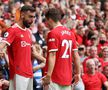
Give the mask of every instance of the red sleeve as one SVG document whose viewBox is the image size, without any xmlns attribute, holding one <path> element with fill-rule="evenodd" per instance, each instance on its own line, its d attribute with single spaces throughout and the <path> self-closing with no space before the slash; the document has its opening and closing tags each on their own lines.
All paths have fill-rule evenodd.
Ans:
<svg viewBox="0 0 108 90">
<path fill-rule="evenodd" d="M 58 41 L 57 37 L 53 32 L 49 32 L 48 35 L 48 40 L 47 41 L 48 45 L 48 49 L 49 53 L 51 51 L 57 51 L 58 49 Z"/>
<path fill-rule="evenodd" d="M 6 30 L 8 31 L 4 34 L 4 38 L 3 42 L 5 42 L 9 45 L 14 41 L 15 37 L 15 30 L 13 28 L 10 28 Z"/>
<path fill-rule="evenodd" d="M 100 78 L 102 83 L 106 82 L 107 80 L 108 79 L 104 76 L 105 75 L 101 73 L 97 74 L 99 75 L 99 79 Z"/>
</svg>

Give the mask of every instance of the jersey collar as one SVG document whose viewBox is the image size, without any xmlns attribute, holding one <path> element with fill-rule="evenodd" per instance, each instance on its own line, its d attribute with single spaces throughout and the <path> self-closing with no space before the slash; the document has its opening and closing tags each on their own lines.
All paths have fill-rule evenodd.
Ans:
<svg viewBox="0 0 108 90">
<path fill-rule="evenodd" d="M 25 29 L 21 27 L 16 23 L 15 25 L 22 30 L 26 31 L 27 28 L 25 28 Z"/>
<path fill-rule="evenodd" d="M 55 27 L 54 25 L 54 28 L 61 26 L 63 26 L 63 25 L 59 23 L 59 25 L 58 23 Z"/>
</svg>

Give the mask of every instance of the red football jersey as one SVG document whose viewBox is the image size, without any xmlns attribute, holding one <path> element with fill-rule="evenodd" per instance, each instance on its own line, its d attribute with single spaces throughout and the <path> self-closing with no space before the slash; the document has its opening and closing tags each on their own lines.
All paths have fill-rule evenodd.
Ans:
<svg viewBox="0 0 108 90">
<path fill-rule="evenodd" d="M 10 78 L 11 80 L 14 76 L 14 74 L 18 74 L 22 76 L 29 77 L 33 77 L 32 67 L 31 58 L 31 42 L 32 44 L 30 32 L 28 29 L 23 29 L 19 26 L 16 24 L 14 25 L 10 28 L 9 28 L 5 34 L 4 33 L 4 37 L 7 38 L 3 41 L 8 42 L 6 43 L 10 46 L 7 47 L 9 59 L 10 71 Z"/>
<path fill-rule="evenodd" d="M 72 81 L 72 52 L 73 50 L 77 50 L 77 48 L 75 38 L 73 33 L 65 27 L 63 26 L 59 26 L 55 28 L 48 33 L 48 37 L 47 41 L 48 47 L 48 52 L 55 51 L 56 51 L 56 60 L 54 69 L 51 77 L 53 82 L 57 83 L 61 85 L 70 85 Z"/>
<path fill-rule="evenodd" d="M 89 74 L 84 74 L 82 77 L 83 82 L 85 86 L 85 90 L 102 90 L 102 85 L 106 80 L 107 82 L 107 78 L 101 73 L 98 72 L 93 75 Z"/>
</svg>

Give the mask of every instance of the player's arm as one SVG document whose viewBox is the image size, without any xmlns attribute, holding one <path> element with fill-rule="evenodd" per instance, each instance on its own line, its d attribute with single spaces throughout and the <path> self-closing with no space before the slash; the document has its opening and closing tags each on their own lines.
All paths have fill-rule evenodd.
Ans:
<svg viewBox="0 0 108 90">
<path fill-rule="evenodd" d="M 73 59 L 76 70 L 76 74 L 80 74 L 80 58 L 77 50 L 73 51 L 73 58 L 75 59 Z"/>
<path fill-rule="evenodd" d="M 73 51 L 73 60 L 75 67 L 75 72 L 74 76 L 75 82 L 73 83 L 77 84 L 77 83 L 80 79 L 80 60 L 79 55 L 77 50 Z"/>
<path fill-rule="evenodd" d="M 0 51 L 4 49 L 5 46 L 7 46 L 7 43 L 5 42 L 0 42 Z"/>
<path fill-rule="evenodd" d="M 55 65 L 56 57 L 56 52 L 54 51 L 50 52 L 49 51 L 48 64 L 48 70 L 47 75 L 50 76 L 51 76 Z"/>
<path fill-rule="evenodd" d="M 0 27 L 2 27 L 1 31 L 2 29 L 2 32 L 5 32 L 7 29 L 8 28 L 10 27 L 8 26 L 3 22 L 0 20 Z"/>
<path fill-rule="evenodd" d="M 56 57 L 56 52 L 54 51 L 50 52 L 49 51 L 48 64 L 48 71 L 46 76 L 42 78 L 43 83 L 42 81 L 42 83 L 45 85 L 49 84 L 50 82 L 51 76 L 55 65 Z"/>
<path fill-rule="evenodd" d="M 39 65 L 33 68 L 33 71 L 38 71 L 36 70 L 40 69 L 44 67 L 46 63 L 46 59 L 43 57 L 39 55 L 40 60 L 39 58 L 38 60 L 42 61 Z"/>
<path fill-rule="evenodd" d="M 47 75 L 46 76 L 42 78 L 44 86 L 45 85 L 46 85 L 50 83 L 51 76 L 55 65 L 56 59 L 56 53 L 58 50 L 58 45 L 57 47 L 58 40 L 56 36 L 57 35 L 52 32 L 49 32 L 48 35 L 48 41 L 47 39 L 48 43 L 47 41 L 48 49 L 48 68 Z"/>
<path fill-rule="evenodd" d="M 5 50 L 4 55 L 4 57 L 9 67 L 9 59 L 7 54 Z"/>
<path fill-rule="evenodd" d="M 108 90 L 108 83 L 107 79 L 104 74 L 100 73 L 99 74 L 99 78 L 100 78 L 102 83 L 106 88 L 106 90 Z"/>
<path fill-rule="evenodd" d="M 73 42 L 72 51 L 73 61 L 75 68 L 76 75 L 79 75 L 80 73 L 80 63 L 81 65 L 80 61 L 80 57 L 78 53 L 77 45 L 75 37 L 75 36 L 72 32 L 73 38 Z"/>
<path fill-rule="evenodd" d="M 106 81 L 105 80 L 104 85 L 106 88 L 106 90 L 108 90 L 108 81 Z"/>
<path fill-rule="evenodd" d="M 46 63 L 46 59 L 41 55 L 36 52 L 35 53 L 35 58 L 40 61 L 42 62 L 38 65 L 38 66 L 33 68 L 33 71 L 35 71 L 44 67 Z"/>
<path fill-rule="evenodd" d="M 33 71 L 35 71 L 44 67 L 46 63 L 46 59 L 41 55 L 37 52 L 35 46 L 32 46 L 32 53 L 34 57 L 35 58 L 40 61 L 42 62 L 38 65 L 38 66 L 33 68 Z"/>
</svg>

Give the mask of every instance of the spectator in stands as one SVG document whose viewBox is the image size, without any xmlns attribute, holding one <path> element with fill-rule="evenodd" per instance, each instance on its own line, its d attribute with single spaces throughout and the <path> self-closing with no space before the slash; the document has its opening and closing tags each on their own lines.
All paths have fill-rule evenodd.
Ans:
<svg viewBox="0 0 108 90">
<path fill-rule="evenodd" d="M 108 63 L 104 63 L 103 69 L 103 73 L 106 77 L 108 80 Z"/>
<path fill-rule="evenodd" d="M 102 51 L 102 55 L 103 63 L 106 62 L 108 62 L 108 47 L 106 46 L 107 47 L 103 47 Z"/>
<path fill-rule="evenodd" d="M 105 76 L 101 73 L 95 71 L 95 64 L 94 59 L 89 59 L 86 63 L 87 69 L 88 67 L 87 73 L 82 76 L 82 79 L 84 83 L 85 89 L 86 90 L 101 90 L 102 88 L 102 84 L 104 84 L 104 85 L 108 90 L 108 82 Z"/>
<path fill-rule="evenodd" d="M 97 46 L 98 44 L 98 36 L 94 35 L 92 37 L 91 35 L 90 44 L 91 42 L 90 46 Z"/>
<path fill-rule="evenodd" d="M 0 52 L 0 70 L 2 73 L 3 79 L 8 80 L 9 80 L 9 66 L 8 68 L 9 65 L 8 64 L 9 62 L 5 51 L 1 51 L 3 52 Z"/>
<path fill-rule="evenodd" d="M 103 69 L 103 73 L 107 79 L 108 81 L 108 63 L 104 63 Z M 107 89 L 103 84 L 102 90 L 107 90 Z"/>
<path fill-rule="evenodd" d="M 95 21 L 95 17 L 96 13 L 94 9 L 93 10 L 93 6 L 92 9 L 90 9 L 88 17 L 89 17 L 89 21 Z"/>
<path fill-rule="evenodd" d="M 94 35 L 94 31 L 96 30 L 95 22 L 93 21 L 89 21 L 88 24 L 87 30 L 85 32 L 84 39 L 84 43 L 86 46 L 90 46 L 91 43 L 90 42 L 91 37 Z"/>
<path fill-rule="evenodd" d="M 101 52 L 103 47 L 108 45 L 107 39 L 105 34 L 101 33 L 103 34 L 100 34 L 99 39 L 99 43 L 97 47 L 98 47 L 98 53 L 100 53 Z"/>
<path fill-rule="evenodd" d="M 45 30 L 47 29 L 44 23 L 39 23 L 38 25 L 38 29 L 37 33 L 34 34 L 36 41 L 41 47 L 44 47 L 46 44 L 45 40 L 43 36 Z"/>
<path fill-rule="evenodd" d="M 0 90 L 7 90 L 9 86 L 9 80 L 8 82 L 9 79 L 9 75 L 8 70 L 9 72 L 8 68 L 9 70 L 8 65 L 8 59 L 6 53 L 5 54 L 4 49 L 1 53 L 0 51 L 0 81 L 1 85 L 0 83 L 1 87 L 0 85 Z"/>
<path fill-rule="evenodd" d="M 105 32 L 107 33 L 105 33 L 106 37 L 107 40 L 106 40 L 108 43 L 108 30 L 107 28 Z"/>
<path fill-rule="evenodd" d="M 84 34 L 85 34 L 85 30 L 83 26 L 78 26 L 76 34 L 76 38 L 78 45 L 79 45 L 83 44 Z"/>
<path fill-rule="evenodd" d="M 43 90 L 43 87 L 41 82 L 42 74 L 42 68 L 45 66 L 46 60 L 42 55 L 43 55 L 42 52 L 42 50 L 39 44 L 34 44 L 32 50 L 32 57 L 33 71 L 34 75 L 33 86 L 33 90 Z"/>
<path fill-rule="evenodd" d="M 86 56 L 90 56 L 90 46 L 86 46 Z"/>
<path fill-rule="evenodd" d="M 104 33 L 105 35 L 105 28 L 103 20 L 99 18 L 100 19 L 97 19 L 95 23 L 96 25 L 96 27 L 99 33 Z"/>
<path fill-rule="evenodd" d="M 104 3 L 104 17 L 105 25 L 107 28 L 108 23 L 107 25 L 108 15 L 108 1 L 106 0 Z"/>
<path fill-rule="evenodd" d="M 61 23 L 65 26 L 70 29 L 72 29 L 73 25 L 73 22 L 71 17 L 72 13 L 72 12 L 69 8 L 65 8 L 67 9 L 64 9 L 64 15 L 62 21 L 61 19 Z"/>
<path fill-rule="evenodd" d="M 85 55 L 86 49 L 85 45 L 80 45 L 78 48 L 78 52 L 80 57 L 80 61 L 83 62 L 85 59 L 86 58 L 88 57 Z"/>
<path fill-rule="evenodd" d="M 94 61 L 95 57 L 98 61 L 99 59 L 99 61 L 102 65 L 102 59 L 100 58 L 99 57 L 97 53 L 97 47 L 93 46 L 91 46 L 90 49 L 89 53 L 91 54 L 85 59 L 83 63 L 84 72 L 85 74 L 87 70 L 86 63 L 89 59 L 93 59 Z"/>
</svg>

